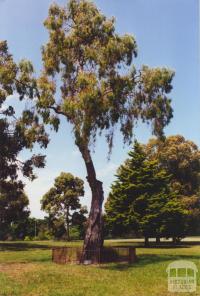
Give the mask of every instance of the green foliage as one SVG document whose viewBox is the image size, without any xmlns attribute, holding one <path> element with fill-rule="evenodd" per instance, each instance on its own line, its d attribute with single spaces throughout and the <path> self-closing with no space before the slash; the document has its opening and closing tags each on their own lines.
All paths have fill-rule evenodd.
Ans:
<svg viewBox="0 0 200 296">
<path fill-rule="evenodd" d="M 0 41 L 0 152 L 1 150 L 0 159 L 0 165 L 1 169 L 0 174 L 0 186 L 3 186 L 3 182 L 8 179 L 11 180 L 16 180 L 18 176 L 18 171 L 20 170 L 24 176 L 30 177 L 32 179 L 34 178 L 33 169 L 35 167 L 44 167 L 44 156 L 40 155 L 34 155 L 29 159 L 25 161 L 19 161 L 18 156 L 23 148 L 32 149 L 35 143 L 39 143 L 41 147 L 46 147 L 48 142 L 48 137 L 44 130 L 44 127 L 39 121 L 38 115 L 34 111 L 34 109 L 30 109 L 24 108 L 24 111 L 16 119 L 15 110 L 8 100 L 11 95 L 15 97 L 15 100 L 20 100 L 33 99 L 36 95 L 35 86 L 36 88 L 36 81 L 33 75 L 34 69 L 30 62 L 24 60 L 18 63 L 20 64 L 15 63 L 11 54 L 9 53 L 6 41 Z"/>
<path fill-rule="evenodd" d="M 0 188 L 0 239 L 7 239 L 8 237 L 14 239 L 18 238 L 19 240 L 25 236 L 25 226 L 27 222 L 29 214 L 30 213 L 28 207 L 29 203 L 28 198 L 25 194 L 23 190 L 23 185 L 19 188 L 19 183 L 14 182 L 14 183 L 9 182 L 5 183 L 3 188 Z"/>
<path fill-rule="evenodd" d="M 29 217 L 27 220 L 23 230 L 24 232 L 24 236 L 28 238 L 30 238 L 30 240 L 48 240 L 52 238 L 52 234 L 50 230 L 49 224 L 49 220 L 46 216 L 44 219 L 40 219 Z"/>
<path fill-rule="evenodd" d="M 161 135 L 163 127 L 168 124 L 172 116 L 172 110 L 167 95 L 172 88 L 171 83 L 174 73 L 166 68 L 150 68 L 144 65 L 138 72 L 132 64 L 133 58 L 137 56 L 137 45 L 134 37 L 127 34 L 120 36 L 115 30 L 115 20 L 106 18 L 92 2 L 83 0 L 70 0 L 67 8 L 61 7 L 56 4 L 51 5 L 48 17 L 44 23 L 49 33 L 49 39 L 42 52 L 44 66 L 42 76 L 38 79 L 39 94 L 37 106 L 46 123 L 55 125 L 54 121 L 56 117 L 56 130 L 58 128 L 59 114 L 63 114 L 73 126 L 76 144 L 79 146 L 83 145 L 86 147 L 96 140 L 97 131 L 107 130 L 106 138 L 111 149 L 114 130 L 114 126 L 120 123 L 120 128 L 125 142 L 131 139 L 134 122 L 140 118 L 144 121 L 152 121 L 154 133 Z M 56 99 L 56 92 L 60 92 L 60 98 Z"/>
<path fill-rule="evenodd" d="M 32 238 L 28 236 L 25 236 L 24 241 L 32 241 Z"/>
<path fill-rule="evenodd" d="M 81 236 L 80 230 L 78 226 L 73 226 L 71 227 L 70 228 L 70 238 L 73 240 L 78 240 L 82 237 Z"/>
<path fill-rule="evenodd" d="M 84 238 L 87 224 L 87 215 L 88 213 L 87 208 L 86 206 L 82 206 L 79 211 L 74 213 L 72 217 L 72 226 L 76 228 L 79 233 L 79 239 L 83 239 Z"/>
<path fill-rule="evenodd" d="M 23 190 L 24 185 L 19 179 L 19 171 L 24 176 L 32 179 L 36 178 L 33 171 L 34 167 L 40 168 L 45 166 L 45 158 L 42 154 L 33 155 L 28 159 L 21 161 L 18 156 L 23 149 L 32 149 L 37 142 L 41 147 L 46 147 L 48 143 L 48 138 L 43 125 L 39 122 L 39 118 L 33 109 L 23 108 L 24 110 L 16 115 L 15 109 L 9 101 L 10 96 L 19 101 L 23 101 L 34 98 L 36 94 L 35 88 L 36 86 L 36 81 L 33 76 L 34 69 L 30 62 L 23 60 L 19 64 L 15 63 L 11 54 L 9 53 L 6 41 L 0 41 L 0 169 L 0 239 L 22 239 L 26 234 L 26 224 L 29 215 L 28 204 L 28 199 Z"/>
<path fill-rule="evenodd" d="M 158 159 L 159 163 L 172 175 L 171 181 L 173 189 L 177 192 L 178 195 L 183 196 L 195 195 L 199 191 L 200 179 L 200 152 L 197 146 L 194 142 L 187 140 L 181 135 L 177 135 L 173 136 L 170 136 L 165 139 L 165 141 L 160 141 L 157 139 L 151 139 L 145 148 L 147 152 L 152 159 Z"/>
<path fill-rule="evenodd" d="M 51 231 L 52 235 L 55 239 L 61 240 L 62 239 L 66 239 L 66 229 L 65 222 L 63 218 L 57 218 L 53 215 L 49 215 L 48 220 L 49 218 L 49 227 Z"/>
<path fill-rule="evenodd" d="M 48 240 L 52 239 L 52 236 L 50 232 L 48 231 L 50 230 L 45 230 L 43 229 L 38 232 L 37 240 Z"/>
<path fill-rule="evenodd" d="M 69 240 L 70 237 L 69 228 L 75 215 L 77 219 L 82 218 L 80 209 L 81 211 L 80 196 L 84 196 L 84 185 L 83 181 L 79 178 L 75 177 L 71 174 L 62 172 L 59 177 L 55 179 L 54 185 L 43 197 L 41 201 L 42 209 L 46 211 L 54 221 L 55 222 L 60 224 L 60 226 L 64 225 L 66 229 L 67 233 L 67 239 Z"/>
<path fill-rule="evenodd" d="M 170 136 L 165 139 L 165 141 L 161 141 L 157 139 L 151 139 L 145 147 L 145 149 L 150 159 L 154 159 L 158 161 L 161 167 L 165 169 L 171 177 L 170 185 L 172 189 L 177 195 L 179 199 L 184 207 L 188 212 L 188 217 L 187 219 L 189 226 L 188 232 L 193 235 L 199 233 L 200 213 L 200 152 L 197 146 L 194 142 L 187 140 L 181 135 L 176 135 L 174 136 Z"/>
<path fill-rule="evenodd" d="M 175 195 L 170 189 L 170 177 L 164 169 L 160 167 L 158 161 L 149 159 L 148 158 L 142 146 L 137 142 L 135 142 L 133 150 L 129 154 L 129 159 L 118 170 L 117 179 L 112 186 L 106 205 L 107 223 L 111 225 L 114 234 L 122 234 L 133 230 L 138 233 L 142 233 L 146 237 L 159 237 L 164 236 L 171 237 L 184 236 L 185 226 L 184 220 L 186 213 Z"/>
</svg>

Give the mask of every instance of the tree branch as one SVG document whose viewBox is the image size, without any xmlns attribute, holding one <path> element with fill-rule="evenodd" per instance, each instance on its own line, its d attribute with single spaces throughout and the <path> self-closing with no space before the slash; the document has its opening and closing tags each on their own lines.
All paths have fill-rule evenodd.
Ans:
<svg viewBox="0 0 200 296">
<path fill-rule="evenodd" d="M 57 107 L 51 106 L 50 106 L 47 108 L 54 110 L 55 113 L 60 114 L 66 116 L 68 115 L 64 112 L 62 111 L 60 111 L 58 105 Z"/>
</svg>

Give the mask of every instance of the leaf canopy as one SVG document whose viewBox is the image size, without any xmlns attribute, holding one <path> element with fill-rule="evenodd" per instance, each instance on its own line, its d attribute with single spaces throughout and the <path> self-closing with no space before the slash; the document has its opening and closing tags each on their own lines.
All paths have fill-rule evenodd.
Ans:
<svg viewBox="0 0 200 296">
<path fill-rule="evenodd" d="M 60 114 L 64 115 L 68 121 L 72 124 L 76 143 L 86 147 L 95 142 L 97 135 L 105 132 L 107 141 L 111 150 L 115 128 L 119 127 L 125 142 L 130 142 L 132 136 L 134 124 L 139 120 L 152 123 L 153 131 L 156 135 L 162 135 L 164 126 L 168 124 L 172 116 L 171 102 L 167 95 L 173 89 L 171 84 L 174 72 L 166 68 L 151 68 L 144 66 L 139 70 L 132 64 L 133 58 L 137 56 L 137 45 L 134 37 L 128 34 L 122 35 L 118 34 L 115 29 L 115 19 L 105 17 L 92 2 L 84 0 L 70 0 L 67 7 L 61 7 L 54 3 L 50 8 L 48 17 L 44 23 L 49 33 L 49 39 L 42 52 L 43 62 L 43 71 L 38 81 L 39 95 L 37 106 L 46 123 L 51 123 L 58 130 Z"/>
</svg>

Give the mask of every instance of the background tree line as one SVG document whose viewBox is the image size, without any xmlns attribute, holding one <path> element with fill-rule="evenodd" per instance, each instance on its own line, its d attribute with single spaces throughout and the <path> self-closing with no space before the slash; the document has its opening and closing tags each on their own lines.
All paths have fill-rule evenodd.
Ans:
<svg viewBox="0 0 200 296">
<path fill-rule="evenodd" d="M 104 233 L 106 237 L 145 237 L 146 246 L 148 243 L 148 239 L 154 237 L 158 243 L 162 237 L 173 238 L 174 243 L 187 235 L 200 235 L 200 229 L 200 152 L 197 146 L 191 141 L 186 140 L 182 135 L 168 137 L 164 140 L 150 139 L 146 146 L 135 141 L 133 148 L 129 153 L 129 158 L 117 169 L 116 180 L 113 184 L 105 206 L 104 225 Z M 0 224 L 0 239 L 67 239 L 83 239 L 87 223 L 87 209 L 80 204 L 80 197 L 84 195 L 84 184 L 82 180 L 69 173 L 62 173 L 55 179 L 54 186 L 41 198 L 41 208 L 49 215 L 44 219 L 38 219 L 30 218 L 30 213 L 28 209 L 29 199 L 18 185 L 14 191 L 10 181 L 4 184 L 4 192 L 1 188 L 0 199 L 0 211 L 1 215 Z"/>
<path fill-rule="evenodd" d="M 159 241 L 161 237 L 172 238 L 175 242 L 187 235 L 195 235 L 200 234 L 200 152 L 197 147 L 193 142 L 185 140 L 183 136 L 178 135 L 167 137 L 164 142 L 157 139 L 152 139 L 145 145 L 135 142 L 133 149 L 129 153 L 129 157 L 124 164 L 120 166 L 117 172 L 116 180 L 113 184 L 105 207 L 106 211 L 105 221 L 108 233 L 112 236 L 122 236 L 126 234 L 145 237 L 148 245 L 148 238 L 153 237 Z"/>
</svg>

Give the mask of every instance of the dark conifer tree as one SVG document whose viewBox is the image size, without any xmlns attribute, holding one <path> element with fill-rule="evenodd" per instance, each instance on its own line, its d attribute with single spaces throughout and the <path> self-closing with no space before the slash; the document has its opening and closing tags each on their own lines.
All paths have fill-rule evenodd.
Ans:
<svg viewBox="0 0 200 296">
<path fill-rule="evenodd" d="M 146 245 L 148 242 L 148 237 L 155 237 L 158 239 L 162 236 L 170 237 L 171 236 L 179 237 L 183 236 L 185 227 L 184 222 L 185 211 L 183 209 L 175 194 L 170 189 L 170 177 L 163 168 L 160 167 L 157 160 L 150 160 L 145 153 L 143 147 L 137 142 L 135 142 L 133 150 L 129 154 L 129 159 L 118 170 L 117 179 L 112 186 L 111 191 L 106 204 L 106 210 L 108 223 L 111 225 L 112 229 L 115 234 L 122 234 L 133 231 L 142 233 L 145 238 Z"/>
</svg>

